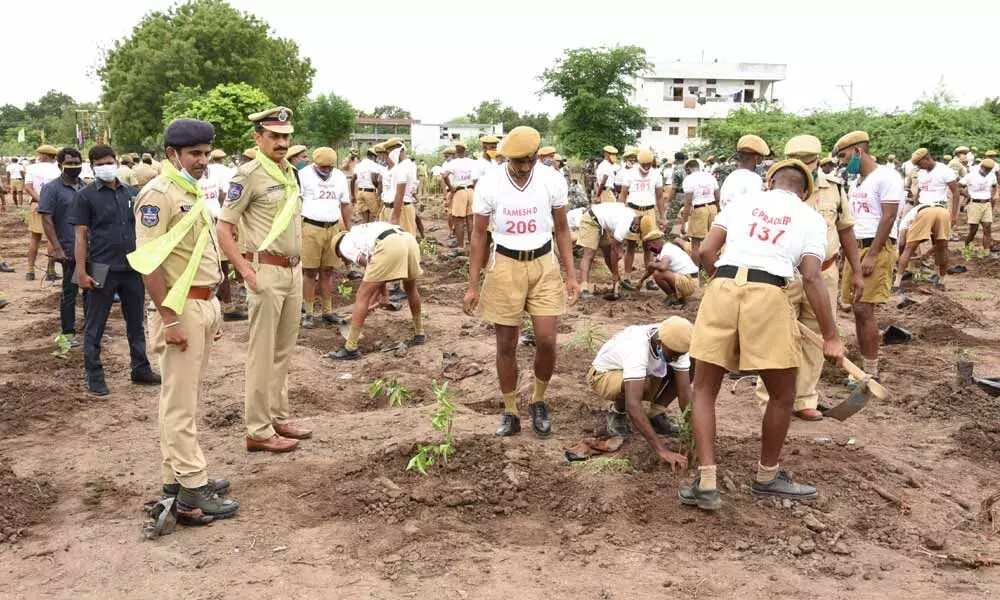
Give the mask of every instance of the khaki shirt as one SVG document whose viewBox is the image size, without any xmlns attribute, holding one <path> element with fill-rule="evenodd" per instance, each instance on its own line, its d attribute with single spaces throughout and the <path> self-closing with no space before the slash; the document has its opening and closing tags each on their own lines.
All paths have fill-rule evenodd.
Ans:
<svg viewBox="0 0 1000 600">
<path fill-rule="evenodd" d="M 155 171 L 158 176 L 161 173 L 162 167 L 161 163 L 153 158 L 151 165 L 152 167 Z"/>
<path fill-rule="evenodd" d="M 967 172 L 968 172 L 966 167 L 958 158 L 954 158 L 946 165 L 953 170 L 959 179 L 966 176 Z"/>
<path fill-rule="evenodd" d="M 242 225 L 239 238 L 248 252 L 258 249 L 270 231 L 272 224 L 284 206 L 286 196 L 284 185 L 269 176 L 256 159 L 240 166 L 232 179 L 229 190 L 221 211 L 220 219 L 229 223 Z M 298 196 L 295 212 L 290 224 L 271 244 L 266 251 L 272 254 L 294 257 L 300 256 L 302 236 L 301 229 L 301 217 L 302 199 Z"/>
<path fill-rule="evenodd" d="M 843 184 L 837 178 L 819 172 L 816 181 L 816 191 L 807 199 L 807 203 L 821 214 L 827 225 L 826 259 L 828 260 L 837 254 L 841 247 L 838 232 L 854 226 L 855 222 Z"/>
<path fill-rule="evenodd" d="M 132 169 L 132 173 L 136 186 L 141 187 L 145 186 L 150 181 L 157 176 L 157 171 L 150 165 L 145 163 L 141 163 Z"/>
<path fill-rule="evenodd" d="M 192 208 L 197 199 L 164 177 L 157 177 L 140 191 L 135 203 L 136 227 L 136 246 L 141 247 L 172 229 Z M 174 285 L 188 265 L 202 229 L 207 226 L 203 219 L 198 219 L 161 265 L 168 289 Z M 196 287 L 210 287 L 220 284 L 223 279 L 219 249 L 214 228 L 209 226 L 210 241 L 206 245 L 192 284 Z"/>
<path fill-rule="evenodd" d="M 123 164 L 118 167 L 116 174 L 117 177 L 120 182 L 134 187 L 136 184 L 134 176 L 131 168 Z"/>
</svg>

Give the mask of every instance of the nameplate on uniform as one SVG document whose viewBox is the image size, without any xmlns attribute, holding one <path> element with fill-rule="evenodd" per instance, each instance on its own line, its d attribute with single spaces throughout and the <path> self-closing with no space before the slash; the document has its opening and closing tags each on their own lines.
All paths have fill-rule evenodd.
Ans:
<svg viewBox="0 0 1000 600">
<path fill-rule="evenodd" d="M 192 203 L 187 205 L 184 205 L 180 206 L 181 213 L 182 212 L 189 212 L 193 207 Z"/>
<path fill-rule="evenodd" d="M 241 196 L 244 188 L 242 184 L 236 183 L 230 183 L 230 185 L 227 196 L 227 201 L 232 202 L 238 200 Z"/>
<path fill-rule="evenodd" d="M 278 185 L 273 185 L 266 188 L 266 192 L 270 192 L 279 190 L 285 188 L 284 184 L 276 184 Z"/>
<path fill-rule="evenodd" d="M 141 214 L 140 221 L 145 227 L 155 227 L 159 222 L 159 218 L 158 214 L 160 209 L 156 206 L 146 205 L 139 208 Z"/>
</svg>

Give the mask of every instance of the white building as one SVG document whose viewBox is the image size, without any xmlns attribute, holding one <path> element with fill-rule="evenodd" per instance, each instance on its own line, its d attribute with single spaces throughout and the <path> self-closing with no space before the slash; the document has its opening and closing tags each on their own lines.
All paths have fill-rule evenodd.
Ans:
<svg viewBox="0 0 1000 600">
<path fill-rule="evenodd" d="M 773 84 L 785 78 L 786 65 L 755 63 L 717 63 L 656 62 L 653 70 L 636 84 L 635 102 L 645 108 L 652 123 L 640 133 L 639 147 L 649 147 L 661 156 L 671 156 L 687 144 L 699 142 L 701 124 L 707 119 L 722 119 L 739 106 L 764 99 L 773 100 Z"/>
<path fill-rule="evenodd" d="M 484 135 L 493 135 L 501 139 L 504 133 L 502 124 L 491 125 L 485 124 L 435 124 L 413 123 L 410 127 L 411 144 L 416 153 L 432 153 L 437 151 L 440 147 L 454 144 L 455 141 L 477 139 Z"/>
</svg>

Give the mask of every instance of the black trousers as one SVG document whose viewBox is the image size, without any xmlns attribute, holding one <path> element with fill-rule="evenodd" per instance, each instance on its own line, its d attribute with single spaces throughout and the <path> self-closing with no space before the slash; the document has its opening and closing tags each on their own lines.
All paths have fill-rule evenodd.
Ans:
<svg viewBox="0 0 1000 600">
<path fill-rule="evenodd" d="M 74 260 L 68 258 L 60 262 L 62 265 L 62 289 L 60 301 L 60 319 L 62 334 L 75 335 L 75 306 L 79 291 L 77 284 L 71 282 L 76 266 Z M 84 311 L 86 316 L 86 300 L 87 292 L 84 290 Z"/>
<path fill-rule="evenodd" d="M 110 271 L 103 287 L 91 289 L 86 296 L 85 301 L 84 363 L 88 379 L 103 379 L 104 373 L 101 358 L 101 343 L 112 306 L 115 293 L 119 294 L 121 310 L 126 324 L 126 330 L 130 351 L 130 365 L 132 376 L 139 372 L 150 370 L 150 364 L 146 354 L 146 343 L 144 330 L 145 310 L 145 290 L 141 275 L 134 271 Z"/>
</svg>

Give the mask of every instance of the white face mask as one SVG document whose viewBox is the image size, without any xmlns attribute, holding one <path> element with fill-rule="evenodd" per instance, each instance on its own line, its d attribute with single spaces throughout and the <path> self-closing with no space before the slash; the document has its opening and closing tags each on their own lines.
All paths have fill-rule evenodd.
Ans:
<svg viewBox="0 0 1000 600">
<path fill-rule="evenodd" d="M 112 164 L 108 165 L 97 165 L 93 167 L 95 177 L 102 181 L 110 183 L 116 179 L 117 168 L 118 168 L 116 164 Z"/>
</svg>

